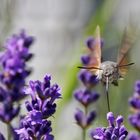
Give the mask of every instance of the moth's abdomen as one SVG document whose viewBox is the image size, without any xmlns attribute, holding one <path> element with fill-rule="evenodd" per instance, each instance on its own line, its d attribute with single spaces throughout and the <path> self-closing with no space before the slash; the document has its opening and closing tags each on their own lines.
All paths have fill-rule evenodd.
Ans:
<svg viewBox="0 0 140 140">
<path fill-rule="evenodd" d="M 102 63 L 101 62 L 101 67 L 102 71 L 101 80 L 103 83 L 106 83 L 107 76 L 108 78 L 109 83 L 111 83 L 116 82 L 119 78 L 120 76 L 119 71 L 117 65 L 117 63 L 110 61 L 106 61 Z"/>
</svg>

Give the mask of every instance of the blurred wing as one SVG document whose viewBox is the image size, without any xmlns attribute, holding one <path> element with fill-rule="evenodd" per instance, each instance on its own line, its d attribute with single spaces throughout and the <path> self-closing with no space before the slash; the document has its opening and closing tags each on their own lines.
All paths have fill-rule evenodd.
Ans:
<svg viewBox="0 0 140 140">
<path fill-rule="evenodd" d="M 131 34 L 133 33 L 129 30 L 128 30 L 125 28 L 121 44 L 121 48 L 118 55 L 117 62 L 118 66 L 124 65 L 128 64 L 128 53 L 130 49 L 133 45 L 134 41 L 134 34 Z M 122 76 L 126 74 L 127 70 L 128 67 L 120 67 L 119 70 Z"/>
<path fill-rule="evenodd" d="M 101 45 L 100 32 L 100 28 L 98 25 L 96 28 L 95 35 L 95 39 L 92 45 L 93 45 L 91 49 L 90 50 L 90 58 L 89 67 L 93 67 L 100 68 L 101 60 Z M 99 70 L 96 69 L 92 69 L 91 71 L 95 73 L 97 73 L 95 72 Z"/>
</svg>

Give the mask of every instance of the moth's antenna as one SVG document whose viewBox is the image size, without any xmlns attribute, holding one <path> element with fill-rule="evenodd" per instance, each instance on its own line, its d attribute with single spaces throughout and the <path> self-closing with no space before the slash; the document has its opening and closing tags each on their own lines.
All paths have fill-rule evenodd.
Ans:
<svg viewBox="0 0 140 140">
<path fill-rule="evenodd" d="M 135 64 L 133 63 L 127 63 L 129 64 L 120 65 L 116 66 L 119 68 L 120 67 L 125 67 Z"/>
<path fill-rule="evenodd" d="M 107 76 L 106 79 L 106 85 L 105 90 L 107 99 L 108 111 L 109 112 L 110 112 L 110 108 L 109 95 L 109 80 Z"/>
<path fill-rule="evenodd" d="M 103 69 L 95 67 L 90 67 L 78 66 L 78 68 L 83 69 L 90 69 L 88 70 L 92 69 L 96 69 L 101 70 Z"/>
</svg>

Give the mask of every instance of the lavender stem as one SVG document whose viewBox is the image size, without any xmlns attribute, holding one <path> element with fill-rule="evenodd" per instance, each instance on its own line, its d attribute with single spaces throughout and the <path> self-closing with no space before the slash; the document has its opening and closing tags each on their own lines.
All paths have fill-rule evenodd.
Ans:
<svg viewBox="0 0 140 140">
<path fill-rule="evenodd" d="M 86 127 L 83 127 L 82 130 L 82 139 L 85 140 L 86 140 Z M 87 106 L 84 106 L 85 116 L 87 116 L 88 110 Z"/>
<path fill-rule="evenodd" d="M 11 135 L 12 137 L 11 132 L 11 124 L 9 123 L 8 122 L 7 127 L 8 139 L 9 140 L 11 140 Z"/>
<path fill-rule="evenodd" d="M 86 140 L 86 128 L 82 128 L 82 140 Z"/>
</svg>

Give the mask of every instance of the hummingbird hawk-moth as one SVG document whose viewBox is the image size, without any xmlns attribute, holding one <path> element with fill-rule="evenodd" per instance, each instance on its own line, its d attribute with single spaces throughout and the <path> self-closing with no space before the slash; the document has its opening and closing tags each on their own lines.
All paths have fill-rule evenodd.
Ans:
<svg viewBox="0 0 140 140">
<path fill-rule="evenodd" d="M 127 71 L 128 67 L 129 66 L 135 63 L 128 63 L 127 60 L 127 55 L 129 50 L 132 45 L 132 42 L 128 34 L 127 33 L 127 29 L 125 29 L 124 34 L 122 39 L 121 48 L 118 54 L 117 61 L 115 62 L 111 61 L 107 61 L 101 62 L 101 43 L 100 32 L 100 28 L 98 25 L 96 28 L 94 42 L 94 46 L 90 48 L 89 54 L 90 58 L 90 62 L 85 66 L 80 66 L 77 68 L 86 69 L 90 71 L 95 75 L 96 75 L 99 80 L 105 85 L 106 89 L 107 99 L 108 107 L 108 111 L 110 111 L 109 98 L 108 92 L 109 86 L 109 84 L 113 84 L 117 86 L 118 84 L 118 80 L 121 78 L 123 78 Z"/>
</svg>

